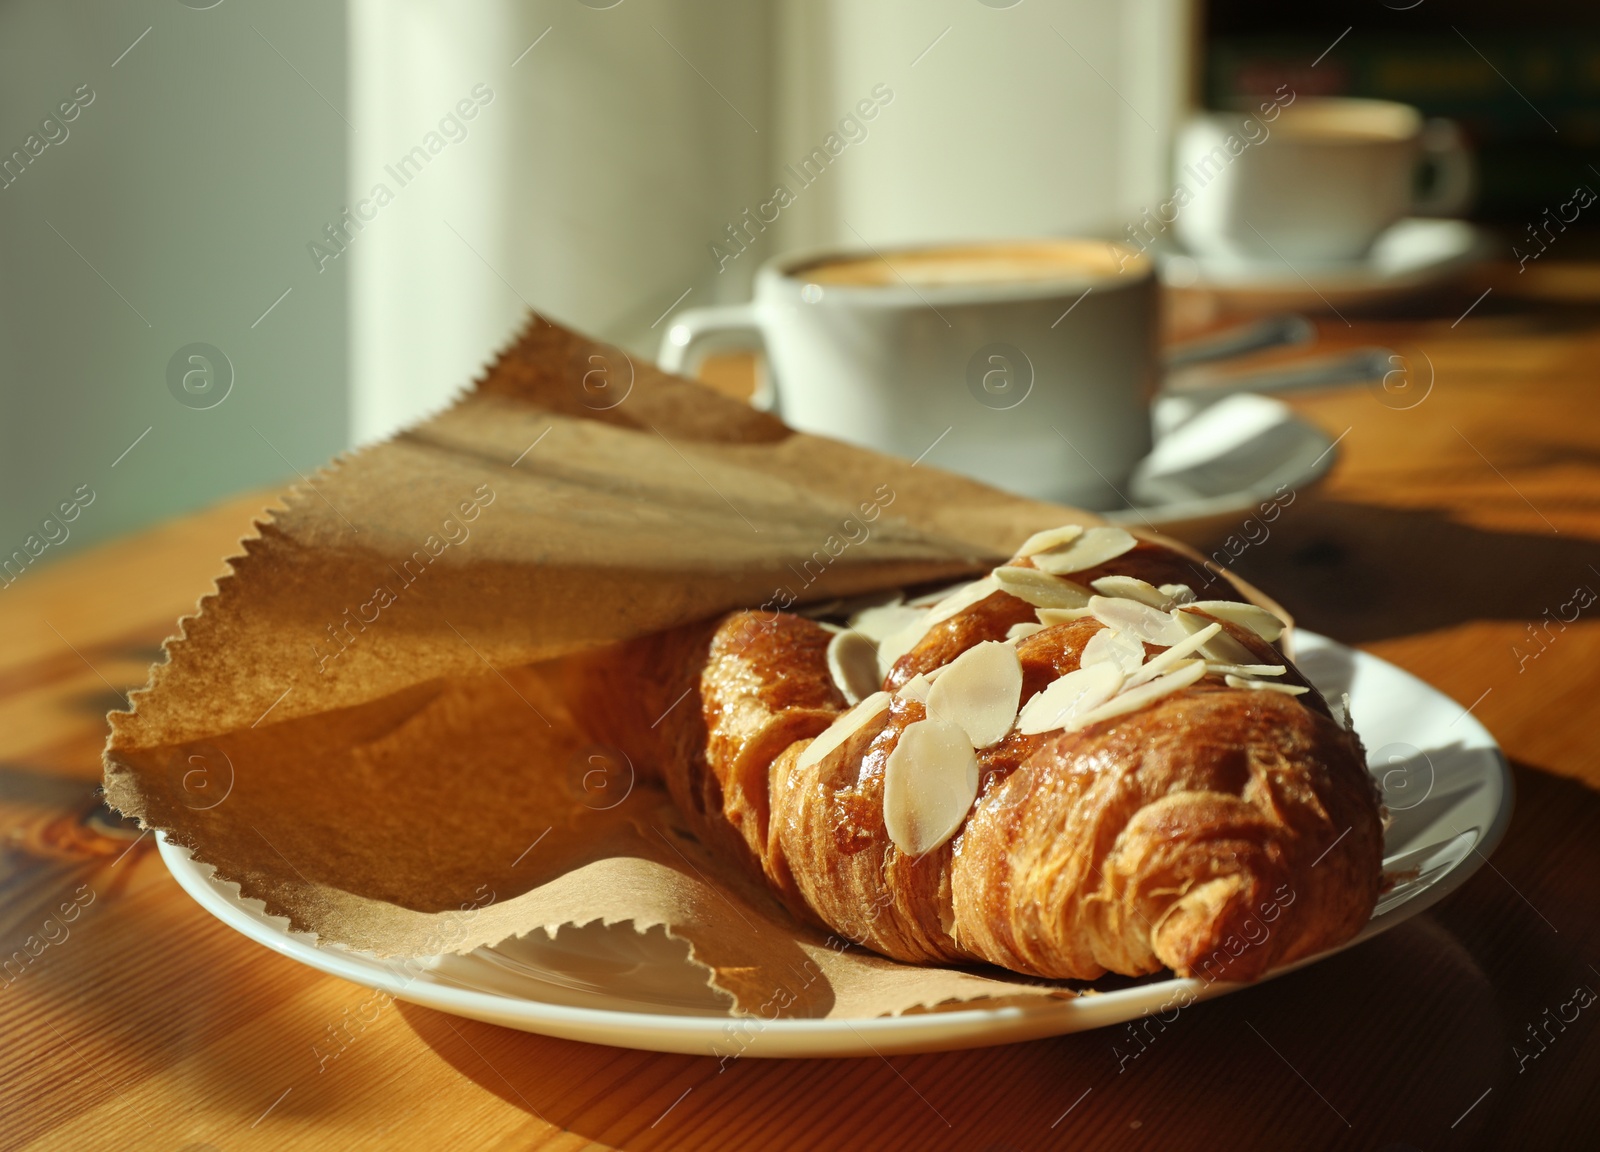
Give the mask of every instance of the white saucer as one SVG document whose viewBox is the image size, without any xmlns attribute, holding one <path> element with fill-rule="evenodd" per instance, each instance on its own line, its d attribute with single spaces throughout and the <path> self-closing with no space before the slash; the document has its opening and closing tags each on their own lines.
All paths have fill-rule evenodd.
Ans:
<svg viewBox="0 0 1600 1152">
<path fill-rule="evenodd" d="M 1492 241 L 1486 232 L 1463 220 L 1418 217 L 1401 220 L 1382 233 L 1365 256 L 1355 260 L 1332 263 L 1291 262 L 1275 258 L 1257 260 L 1197 255 L 1174 250 L 1157 253 L 1162 282 L 1171 288 L 1208 290 L 1270 298 L 1273 307 L 1300 309 L 1366 303 L 1412 292 L 1447 279 L 1486 254 Z"/>
<path fill-rule="evenodd" d="M 640 935 L 627 925 L 563 932 L 552 942 L 541 934 L 462 956 L 434 958 L 415 976 L 395 964 L 334 946 L 318 946 L 310 936 L 288 932 L 285 920 L 264 915 L 260 901 L 240 899 L 236 885 L 213 882 L 210 867 L 193 864 L 187 852 L 158 837 L 161 857 L 180 885 L 214 916 L 259 943 L 308 966 L 440 1011 L 571 1040 L 697 1055 L 781 1057 L 853 1056 L 985 1046 L 1102 1027 L 1248 987 L 1157 976 L 1090 997 L 995 1007 L 972 1006 L 894 1017 L 847 1019 L 763 1019 L 731 1016 L 705 985 L 705 972 L 687 963 L 685 947 L 656 931 Z M 1422 912 L 1464 882 L 1500 841 L 1510 818 L 1511 784 L 1508 766 L 1489 733 L 1460 705 L 1387 662 L 1304 631 L 1297 633 L 1300 666 L 1332 701 L 1348 690 L 1357 729 L 1372 755 L 1394 818 L 1386 836 L 1385 868 L 1402 874 L 1353 945 Z"/>
<path fill-rule="evenodd" d="M 1192 542 L 1222 537 L 1241 528 L 1245 520 L 1260 513 L 1262 504 L 1285 499 L 1321 479 L 1337 460 L 1336 441 L 1277 399 L 1250 393 L 1238 393 L 1218 398 L 1163 397 L 1157 400 L 1152 413 L 1157 435 L 1154 450 L 1136 466 L 1126 491 L 1132 507 L 1097 513 L 1109 521 L 1136 527 L 1150 527 Z"/>
</svg>

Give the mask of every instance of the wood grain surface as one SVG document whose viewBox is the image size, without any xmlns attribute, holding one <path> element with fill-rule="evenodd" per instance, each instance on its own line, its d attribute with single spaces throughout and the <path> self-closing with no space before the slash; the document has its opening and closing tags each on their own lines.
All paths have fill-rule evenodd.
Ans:
<svg viewBox="0 0 1600 1152">
<path fill-rule="evenodd" d="M 1302 493 L 1239 553 L 1237 568 L 1283 601 L 1305 625 L 1392 660 L 1461 701 L 1494 732 L 1515 764 L 1518 807 L 1506 841 L 1470 882 L 1439 906 L 1375 941 L 1294 975 L 1181 1013 L 1166 1026 L 1131 1026 L 987 1050 L 852 1060 L 715 1062 L 549 1040 L 391 1002 L 270 953 L 208 917 L 171 880 L 150 843 L 109 819 L 96 800 L 105 711 L 139 682 L 176 617 L 191 607 L 266 496 L 253 496 L 25 574 L 0 593 L 0 959 L 0 1146 L 80 1149 L 433 1148 L 803 1149 L 1292 1148 L 1426 1149 L 1600 1147 L 1600 1001 L 1600 954 L 1600 603 L 1569 623 L 1552 622 L 1580 586 L 1600 591 L 1600 324 L 1596 270 L 1550 287 L 1503 274 L 1463 321 L 1483 283 L 1412 308 L 1405 319 L 1324 318 L 1325 344 L 1387 343 L 1408 357 L 1411 391 L 1347 388 L 1295 401 L 1339 441 L 1340 462 L 1325 485 Z M 1203 301 L 1180 301 L 1179 315 L 1213 320 Z"/>
</svg>

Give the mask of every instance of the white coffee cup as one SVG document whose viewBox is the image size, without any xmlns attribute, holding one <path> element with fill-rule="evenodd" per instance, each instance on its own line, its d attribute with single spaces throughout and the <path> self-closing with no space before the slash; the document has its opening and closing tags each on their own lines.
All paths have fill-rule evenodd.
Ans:
<svg viewBox="0 0 1600 1152">
<path fill-rule="evenodd" d="M 752 303 L 685 311 L 677 317 L 661 345 L 659 364 L 671 372 L 692 373 L 707 351 L 731 346 L 759 349 L 766 355 L 762 383 L 753 402 L 776 413 L 795 428 L 959 471 L 1020 494 L 1101 509 L 1119 506 L 1131 468 L 1151 447 L 1149 404 L 1158 382 L 1158 291 L 1150 260 L 1124 246 L 1086 239 L 980 243 L 865 253 L 812 253 L 776 258 L 758 270 Z"/>
<path fill-rule="evenodd" d="M 1195 116 L 1180 132 L 1175 149 L 1175 228 L 1182 243 L 1194 254 L 1213 258 L 1295 264 L 1337 263 L 1361 258 L 1385 229 L 1409 213 L 1443 214 L 1463 208 L 1473 191 L 1473 165 L 1458 131 L 1447 121 L 1426 122 L 1416 108 L 1396 102 L 1348 98 L 1317 98 L 1285 94 L 1250 113 L 1214 112 Z M 1432 163 L 1435 180 L 1426 195 L 1416 192 L 1419 166 L 1425 158 Z"/>
</svg>

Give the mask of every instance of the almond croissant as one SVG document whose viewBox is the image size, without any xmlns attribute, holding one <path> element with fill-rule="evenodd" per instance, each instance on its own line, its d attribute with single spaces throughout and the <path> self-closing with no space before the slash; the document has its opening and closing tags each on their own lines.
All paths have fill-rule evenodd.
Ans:
<svg viewBox="0 0 1600 1152">
<path fill-rule="evenodd" d="M 1081 979 L 1159 971 L 1240 981 L 1349 940 L 1369 918 L 1379 891 L 1382 845 L 1378 799 L 1358 740 L 1271 642 L 1282 625 L 1180 554 L 1115 529 L 1068 528 L 1034 536 L 1011 563 L 930 607 L 902 606 L 859 614 L 855 631 L 784 613 L 743 612 L 632 642 L 579 662 L 574 707 L 596 736 L 618 745 L 639 765 L 655 765 L 695 832 L 719 853 L 765 879 L 794 913 L 887 956 L 914 963 L 988 963 L 1037 977 Z M 901 625 L 896 636 L 870 635 L 886 615 Z"/>
</svg>

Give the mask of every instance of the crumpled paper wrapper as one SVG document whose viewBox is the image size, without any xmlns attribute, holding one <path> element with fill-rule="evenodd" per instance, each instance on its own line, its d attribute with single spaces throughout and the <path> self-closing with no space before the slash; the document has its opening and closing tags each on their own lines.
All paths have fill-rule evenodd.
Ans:
<svg viewBox="0 0 1600 1152">
<path fill-rule="evenodd" d="M 173 640 L 127 712 L 113 713 L 104 762 L 109 803 L 171 839 L 318 941 L 394 957 L 464 952 L 539 930 L 603 921 L 680 937 L 736 1012 L 775 1016 L 878 1016 L 963 1000 L 1067 995 L 1065 988 L 1001 972 L 902 965 L 795 923 L 772 898 L 711 857 L 685 831 L 648 765 L 625 766 L 565 713 L 561 693 L 562 657 L 736 608 L 800 603 L 967 575 L 1001 561 L 1031 531 L 1090 515 L 1006 494 L 954 475 L 790 430 L 776 419 L 537 318 L 454 407 L 382 444 L 344 456 L 283 498 Z"/>
</svg>

